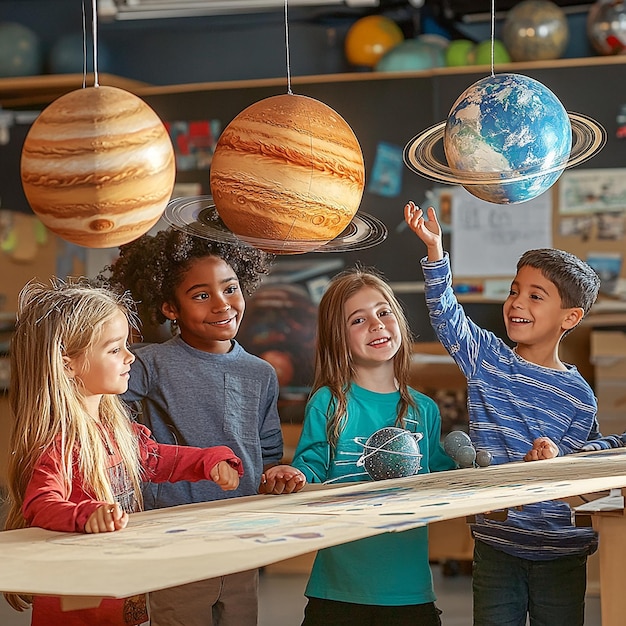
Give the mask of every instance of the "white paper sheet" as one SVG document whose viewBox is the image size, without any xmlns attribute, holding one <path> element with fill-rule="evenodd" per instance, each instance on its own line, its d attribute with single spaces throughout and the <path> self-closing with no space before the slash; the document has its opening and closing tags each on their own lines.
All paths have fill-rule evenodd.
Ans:
<svg viewBox="0 0 626 626">
<path fill-rule="evenodd" d="M 452 215 L 451 254 L 453 277 L 514 277 L 517 260 L 528 249 L 552 247 L 552 195 L 550 190 L 530 201 L 512 205 L 499 205 L 483 201 L 470 194 L 463 187 L 455 187 L 452 193 Z"/>
</svg>

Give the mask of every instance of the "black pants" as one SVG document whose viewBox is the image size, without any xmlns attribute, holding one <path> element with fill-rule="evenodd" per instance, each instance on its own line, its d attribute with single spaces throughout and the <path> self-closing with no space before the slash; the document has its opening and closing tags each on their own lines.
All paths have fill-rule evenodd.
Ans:
<svg viewBox="0 0 626 626">
<path fill-rule="evenodd" d="M 385 606 L 356 604 L 309 597 L 305 610 L 303 626 L 441 626 L 440 616 L 441 611 L 432 603 L 398 606 Z"/>
</svg>

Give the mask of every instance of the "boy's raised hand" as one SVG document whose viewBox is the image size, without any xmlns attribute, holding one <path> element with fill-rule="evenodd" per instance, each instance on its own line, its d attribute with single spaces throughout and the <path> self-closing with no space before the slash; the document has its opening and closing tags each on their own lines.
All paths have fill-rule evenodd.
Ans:
<svg viewBox="0 0 626 626">
<path fill-rule="evenodd" d="M 210 474 L 211 479 L 225 491 L 235 490 L 239 485 L 239 472 L 226 461 L 220 461 L 211 469 Z"/>
<path fill-rule="evenodd" d="M 302 472 L 295 468 L 289 465 L 277 465 L 267 469 L 264 473 L 259 488 L 259 493 L 264 494 L 276 494 L 274 495 L 294 493 L 299 491 L 306 485 L 306 478 Z"/>
<path fill-rule="evenodd" d="M 428 208 L 427 213 L 428 220 L 425 220 L 423 211 L 413 201 L 409 201 L 404 208 L 404 214 L 405 220 L 408 225 L 427 246 L 428 254 L 428 261 L 434 261 L 441 260 L 443 256 L 442 231 L 437 219 L 435 210 L 431 207 Z"/>
</svg>

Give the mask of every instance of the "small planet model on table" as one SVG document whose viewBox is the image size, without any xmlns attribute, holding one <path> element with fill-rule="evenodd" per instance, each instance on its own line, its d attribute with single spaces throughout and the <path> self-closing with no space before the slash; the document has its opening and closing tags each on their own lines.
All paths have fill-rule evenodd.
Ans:
<svg viewBox="0 0 626 626">
<path fill-rule="evenodd" d="M 492 461 L 492 454 L 487 450 L 481 449 L 477 450 L 474 446 L 468 434 L 463 431 L 456 430 L 449 433 L 446 436 L 443 443 L 444 451 L 457 463 L 460 468 L 481 467 L 486 467 L 490 465 Z"/>
<path fill-rule="evenodd" d="M 362 455 L 357 462 L 357 466 L 364 466 L 370 477 L 374 480 L 381 480 L 411 476 L 417 474 L 421 466 L 421 455 L 418 442 L 422 437 L 421 433 L 413 433 L 405 429 L 394 427 L 384 427 L 374 432 L 366 441 Z"/>
</svg>

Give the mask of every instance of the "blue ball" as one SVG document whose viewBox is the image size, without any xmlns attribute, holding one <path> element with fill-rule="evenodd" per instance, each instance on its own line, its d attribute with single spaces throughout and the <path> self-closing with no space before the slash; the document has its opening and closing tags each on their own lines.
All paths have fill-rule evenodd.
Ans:
<svg viewBox="0 0 626 626">
<path fill-rule="evenodd" d="M 547 191 L 558 179 L 567 165 L 572 145 L 572 128 L 567 111 L 552 91 L 538 81 L 523 75 L 503 73 L 481 79 L 465 90 L 453 105 L 446 122 L 444 134 L 444 149 L 450 168 L 466 176 L 467 184 L 461 183 L 470 193 L 483 200 L 498 204 L 513 204 L 528 201 Z M 482 184 L 482 175 L 490 181 Z"/>
<path fill-rule="evenodd" d="M 36 33 L 27 27 L 15 22 L 0 22 L 0 77 L 12 77 L 37 75 L 41 73 L 43 60 L 40 40 Z"/>
<path fill-rule="evenodd" d="M 423 40 L 414 39 L 410 39 L 402 42 L 387 52 L 378 62 L 375 67 L 375 71 L 386 72 L 409 71 L 417 71 L 430 69 L 436 67 L 443 67 L 445 64 L 445 56 L 443 48 Z"/>
<path fill-rule="evenodd" d="M 55 42 L 50 50 L 48 58 L 48 70 L 54 74 L 83 73 L 84 69 L 85 57 L 87 61 L 86 71 L 90 73 L 94 71 L 93 52 L 93 39 L 89 36 L 85 42 L 82 33 L 77 32 L 63 36 Z M 97 66 L 99 72 L 109 72 L 111 68 L 111 55 L 108 49 L 102 41 L 98 39 L 97 54 Z"/>
</svg>

